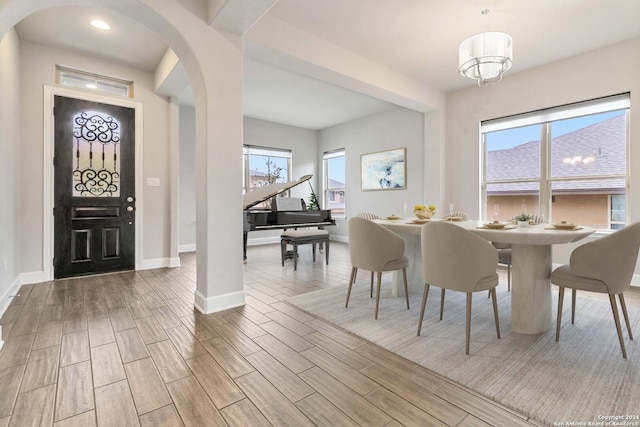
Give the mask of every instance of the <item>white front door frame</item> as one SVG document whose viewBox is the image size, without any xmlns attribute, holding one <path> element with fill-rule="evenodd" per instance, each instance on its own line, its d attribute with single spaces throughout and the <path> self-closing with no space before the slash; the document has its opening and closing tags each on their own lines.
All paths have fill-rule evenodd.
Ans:
<svg viewBox="0 0 640 427">
<path fill-rule="evenodd" d="M 55 95 L 135 109 L 135 180 L 136 200 L 135 223 L 135 269 L 140 270 L 143 251 L 143 240 L 142 236 L 143 226 L 143 103 L 128 99 L 56 86 L 44 85 L 44 102 L 43 173 L 43 281 L 50 281 L 54 279 L 53 265 L 54 243 L 54 218 L 53 214 L 54 200 L 54 169 L 53 164 L 55 127 L 54 108 L 54 99 Z"/>
</svg>

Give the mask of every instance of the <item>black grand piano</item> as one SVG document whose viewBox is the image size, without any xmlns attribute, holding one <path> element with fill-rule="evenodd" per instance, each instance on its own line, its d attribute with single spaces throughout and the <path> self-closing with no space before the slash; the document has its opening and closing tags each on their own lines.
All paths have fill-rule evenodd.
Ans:
<svg viewBox="0 0 640 427">
<path fill-rule="evenodd" d="M 305 210 L 304 199 L 284 199 L 276 197 L 291 188 L 309 180 L 313 175 L 306 175 L 297 180 L 265 186 L 249 192 L 243 196 L 243 211 L 244 217 L 243 240 L 243 260 L 246 262 L 248 232 L 260 230 L 287 229 L 302 227 L 321 227 L 335 225 L 335 220 L 331 219 L 331 210 Z M 251 209 L 262 202 L 271 199 L 271 209 Z"/>
</svg>

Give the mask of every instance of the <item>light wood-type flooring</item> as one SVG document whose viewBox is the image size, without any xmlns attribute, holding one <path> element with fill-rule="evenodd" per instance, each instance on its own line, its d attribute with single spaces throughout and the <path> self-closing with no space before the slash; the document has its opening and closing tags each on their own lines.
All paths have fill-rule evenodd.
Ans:
<svg viewBox="0 0 640 427">
<path fill-rule="evenodd" d="M 245 271 L 246 306 L 204 316 L 193 308 L 195 281 L 195 254 L 182 254 L 182 267 L 88 277 L 23 286 L 0 320 L 6 345 L 0 352 L 0 426 L 178 426 L 182 425 L 279 426 L 327 425 L 332 426 L 445 426 L 534 426 L 522 416 L 357 337 L 344 332 L 283 302 L 290 296 L 332 286 L 346 287 L 350 270 L 347 244 L 332 242 L 329 267 L 320 258 L 313 264 L 310 249 L 301 246 L 298 270 L 294 272 L 291 260 L 281 267 L 279 245 L 250 246 Z M 368 286 L 368 274 L 363 274 L 356 286 Z M 640 302 L 637 293 L 627 298 L 629 305 Z"/>
</svg>

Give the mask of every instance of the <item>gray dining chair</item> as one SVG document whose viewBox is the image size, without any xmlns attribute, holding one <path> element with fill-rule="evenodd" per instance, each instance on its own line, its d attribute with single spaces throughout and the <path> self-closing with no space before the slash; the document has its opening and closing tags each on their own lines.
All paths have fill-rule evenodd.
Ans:
<svg viewBox="0 0 640 427">
<path fill-rule="evenodd" d="M 463 212 L 448 212 L 444 217 L 445 219 L 454 218 L 460 218 L 464 221 L 466 221 L 470 219 L 470 217 L 467 213 Z"/>
<path fill-rule="evenodd" d="M 349 249 L 352 267 L 345 307 L 348 307 L 351 290 L 359 269 L 367 270 L 377 273 L 377 287 L 374 318 L 378 319 L 378 313 L 382 273 L 401 269 L 403 273 L 404 287 L 407 309 L 409 309 L 409 301 L 406 270 L 409 263 L 408 258 L 404 255 L 405 243 L 402 237 L 390 230 L 365 218 L 353 217 L 348 222 Z"/>
<path fill-rule="evenodd" d="M 574 249 L 570 256 L 569 264 L 562 265 L 554 270 L 551 275 L 551 282 L 559 287 L 556 335 L 556 342 L 559 341 L 565 288 L 572 288 L 572 325 L 575 320 L 576 291 L 581 290 L 608 294 L 623 357 L 627 357 L 615 296 L 619 299 L 630 341 L 633 339 L 624 297 L 624 293 L 629 287 L 636 266 L 640 244 L 640 222 L 636 222 L 607 236 L 588 242 Z"/>
<path fill-rule="evenodd" d="M 369 212 L 361 212 L 356 215 L 357 217 L 366 219 L 371 220 L 380 219 L 382 218 L 373 213 Z M 374 277 L 375 276 L 374 271 L 371 271 L 370 280 L 370 295 L 371 299 L 373 297 L 373 293 Z M 354 282 L 356 279 L 356 277 L 354 277 Z"/>
<path fill-rule="evenodd" d="M 490 290 L 492 298 L 497 337 L 500 338 L 500 332 L 495 288 L 498 284 L 497 266 L 498 262 L 497 250 L 487 241 L 468 230 L 451 223 L 443 222 L 431 222 L 424 225 L 421 231 L 422 261 L 425 284 L 419 321 L 417 335 L 420 336 L 429 289 L 431 285 L 447 289 L 466 293 L 466 354 L 469 355 L 472 297 L 473 292 Z"/>
</svg>

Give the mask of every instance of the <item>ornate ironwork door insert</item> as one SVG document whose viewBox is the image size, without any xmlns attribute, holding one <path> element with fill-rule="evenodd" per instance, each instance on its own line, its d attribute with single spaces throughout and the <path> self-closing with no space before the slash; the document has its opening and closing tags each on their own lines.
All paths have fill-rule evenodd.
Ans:
<svg viewBox="0 0 640 427">
<path fill-rule="evenodd" d="M 55 124 L 54 243 L 54 278 L 61 278 L 82 275 L 134 269 L 135 263 L 135 109 L 57 96 L 54 105 Z"/>
</svg>

